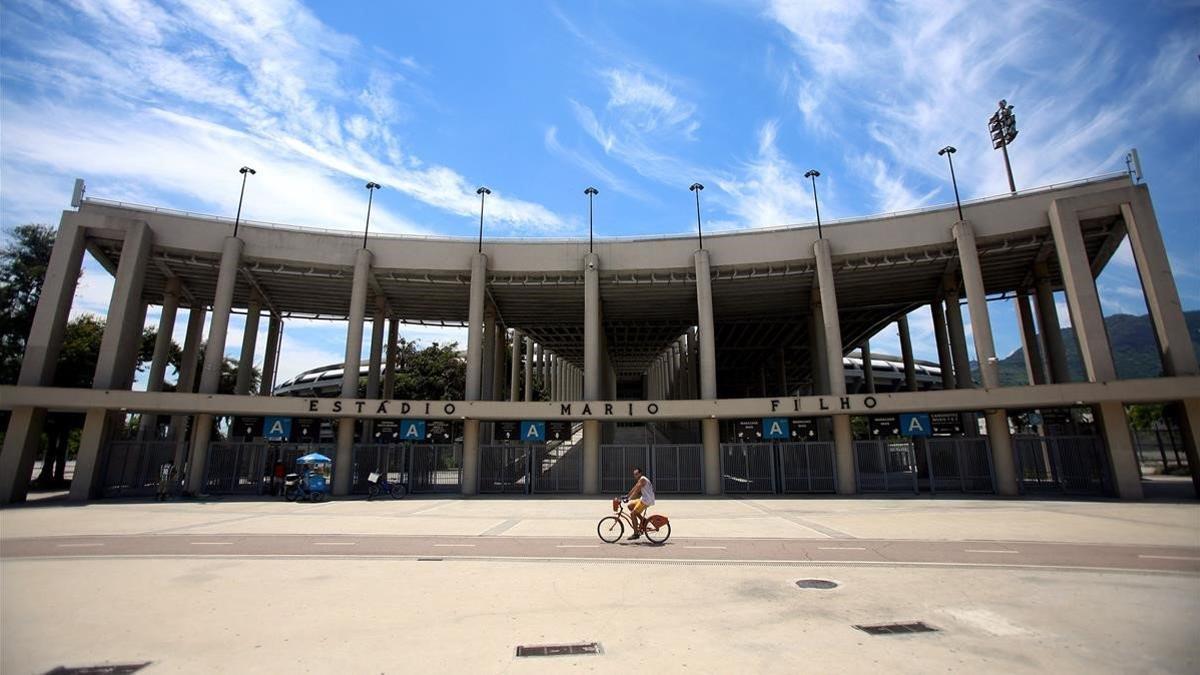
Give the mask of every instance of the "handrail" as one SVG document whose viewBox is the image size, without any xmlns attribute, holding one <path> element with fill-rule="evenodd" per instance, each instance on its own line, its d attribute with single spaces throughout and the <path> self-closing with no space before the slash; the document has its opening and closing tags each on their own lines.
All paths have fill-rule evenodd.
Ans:
<svg viewBox="0 0 1200 675">
<path fill-rule="evenodd" d="M 1086 178 L 1040 186 L 1015 192 L 982 197 L 963 201 L 964 206 L 996 201 L 1110 180 L 1122 176 L 1128 176 L 1127 172 L 1119 171 Z M 222 216 L 85 196 L 84 203 L 233 224 L 235 219 Z M 822 220 L 822 225 L 834 225 L 883 219 L 951 209 L 955 206 L 952 202 L 904 210 L 878 213 L 871 215 Z M 327 234 L 339 236 L 358 237 L 358 231 L 251 220 L 243 218 L 240 222 L 242 226 L 247 226 Z M 543 244 L 566 243 L 578 244 L 587 242 L 587 238 L 583 235 L 572 237 L 554 237 L 502 236 L 485 238 L 485 242 L 502 243 L 536 243 Z M 754 227 L 732 227 L 711 230 L 712 236 L 727 236 L 752 232 L 772 232 L 815 227 L 815 222 L 810 222 Z M 476 241 L 475 237 L 465 236 L 414 234 L 372 233 L 370 238 L 377 239 L 442 241 L 472 243 Z M 623 235 L 600 237 L 599 241 L 645 241 L 679 239 L 691 239 L 694 235 L 690 233 L 679 233 L 638 235 Z"/>
</svg>

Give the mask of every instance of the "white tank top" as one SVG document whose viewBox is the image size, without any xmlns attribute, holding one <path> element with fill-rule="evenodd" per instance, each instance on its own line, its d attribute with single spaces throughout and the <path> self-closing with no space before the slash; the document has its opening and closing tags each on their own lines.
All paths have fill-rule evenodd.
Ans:
<svg viewBox="0 0 1200 675">
<path fill-rule="evenodd" d="M 650 506 L 655 504 L 655 495 L 653 486 L 649 478 L 643 475 L 639 480 L 640 480 L 642 484 L 640 498 L 645 505 Z"/>
</svg>

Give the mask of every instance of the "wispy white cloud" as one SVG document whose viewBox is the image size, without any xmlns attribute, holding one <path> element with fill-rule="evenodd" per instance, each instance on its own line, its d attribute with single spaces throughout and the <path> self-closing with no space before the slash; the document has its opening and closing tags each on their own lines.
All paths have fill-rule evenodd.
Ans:
<svg viewBox="0 0 1200 675">
<path fill-rule="evenodd" d="M 652 201 L 651 197 L 645 191 L 631 185 L 602 163 L 585 152 L 564 147 L 558 139 L 558 130 L 556 126 L 551 126 L 546 129 L 544 136 L 544 145 L 549 152 L 574 164 L 601 181 L 603 185 L 641 201 Z"/>
<path fill-rule="evenodd" d="M 803 179 L 803 171 L 782 156 L 776 145 L 778 125 L 774 120 L 762 125 L 758 134 L 757 155 L 729 176 L 718 180 L 717 185 L 730 196 L 728 208 L 746 226 L 757 227 L 790 224 L 807 221 L 815 217 L 815 209 L 807 179 Z"/>
</svg>

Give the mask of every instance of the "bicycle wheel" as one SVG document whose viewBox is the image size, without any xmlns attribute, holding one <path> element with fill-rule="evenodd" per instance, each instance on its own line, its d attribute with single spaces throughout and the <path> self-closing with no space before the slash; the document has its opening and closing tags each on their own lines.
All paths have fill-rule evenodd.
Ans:
<svg viewBox="0 0 1200 675">
<path fill-rule="evenodd" d="M 391 485 L 390 494 L 393 499 L 400 499 L 404 497 L 406 492 L 405 485 L 400 483 L 395 483 Z"/>
<path fill-rule="evenodd" d="M 379 494 L 379 487 L 375 484 L 369 484 L 367 491 L 367 500 L 369 501 Z"/>
<path fill-rule="evenodd" d="M 292 502 L 296 501 L 300 494 L 300 492 L 298 488 L 294 486 L 290 486 L 285 489 L 284 496 L 287 501 Z"/>
<path fill-rule="evenodd" d="M 597 533 L 601 540 L 607 543 L 615 543 L 620 540 L 624 532 L 624 525 L 622 520 L 616 516 L 607 516 L 600 520 L 597 527 Z"/>
<path fill-rule="evenodd" d="M 669 522 L 668 522 L 657 528 L 649 524 L 644 534 L 649 541 L 655 544 L 661 544 L 666 542 L 670 535 L 671 531 L 671 527 Z"/>
</svg>

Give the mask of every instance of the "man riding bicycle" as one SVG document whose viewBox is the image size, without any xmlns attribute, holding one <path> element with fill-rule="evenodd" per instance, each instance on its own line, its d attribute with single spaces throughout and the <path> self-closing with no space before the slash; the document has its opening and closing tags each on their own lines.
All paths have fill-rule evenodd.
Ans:
<svg viewBox="0 0 1200 675">
<path fill-rule="evenodd" d="M 635 484 L 626 496 L 631 520 L 634 526 L 634 533 L 627 539 L 632 540 L 639 539 L 646 526 L 647 520 L 643 515 L 649 506 L 654 505 L 655 501 L 654 489 L 652 483 L 642 472 L 640 467 L 634 467 L 633 472 Z"/>
</svg>

